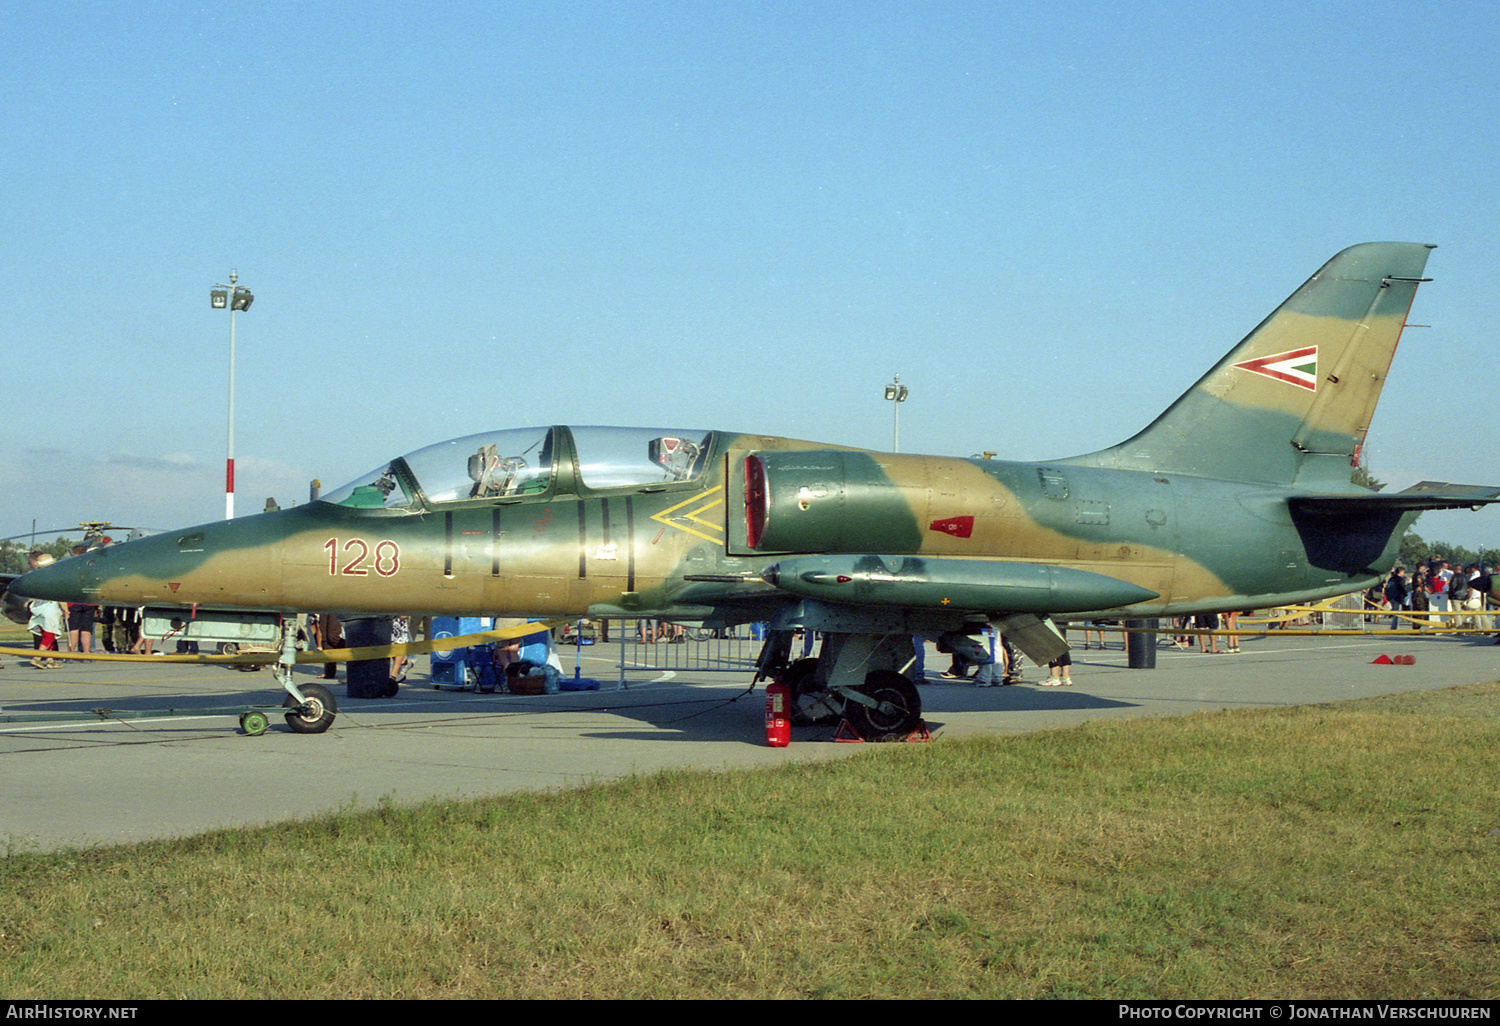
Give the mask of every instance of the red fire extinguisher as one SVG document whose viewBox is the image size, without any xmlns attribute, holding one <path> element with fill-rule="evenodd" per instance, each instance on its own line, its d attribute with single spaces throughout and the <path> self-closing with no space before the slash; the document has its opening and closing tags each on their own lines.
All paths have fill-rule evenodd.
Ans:
<svg viewBox="0 0 1500 1026">
<path fill-rule="evenodd" d="M 766 745 L 772 747 L 787 747 L 790 742 L 790 688 L 779 680 L 766 685 L 766 711 L 765 715 Z"/>
</svg>

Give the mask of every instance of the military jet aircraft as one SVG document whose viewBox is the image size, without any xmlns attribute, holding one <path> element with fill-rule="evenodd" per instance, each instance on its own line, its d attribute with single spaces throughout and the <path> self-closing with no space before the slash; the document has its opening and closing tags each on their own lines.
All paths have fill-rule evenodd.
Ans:
<svg viewBox="0 0 1500 1026">
<path fill-rule="evenodd" d="M 795 663 L 794 700 L 809 715 L 841 711 L 865 736 L 905 732 L 919 722 L 922 702 L 910 679 L 914 635 L 941 638 L 994 622 L 1036 661 L 1067 650 L 1048 618 L 1134 618 L 1264 607 L 1320 599 L 1370 587 L 1391 569 L 1405 529 L 1421 510 L 1476 507 L 1500 497 L 1500 490 L 1425 482 L 1398 494 L 1376 494 L 1350 478 L 1429 254 L 1427 244 L 1370 243 L 1337 254 L 1148 427 L 1111 449 L 1039 463 L 885 453 L 774 437 L 676 427 L 656 430 L 557 426 L 501 431 L 448 441 L 396 458 L 306 506 L 171 532 L 90 553 L 26 574 L 13 588 L 25 596 L 119 604 L 378 614 L 482 614 L 658 618 L 717 626 L 767 620 L 773 629 L 761 670 L 785 670 L 789 633 L 799 627 L 825 635 L 819 658 Z"/>
</svg>

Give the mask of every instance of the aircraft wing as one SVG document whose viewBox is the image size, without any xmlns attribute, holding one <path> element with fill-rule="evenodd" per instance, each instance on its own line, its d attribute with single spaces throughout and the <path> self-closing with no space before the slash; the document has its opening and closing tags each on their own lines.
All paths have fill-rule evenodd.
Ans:
<svg viewBox="0 0 1500 1026">
<path fill-rule="evenodd" d="M 681 586 L 670 591 L 672 608 L 684 614 L 701 616 L 705 625 L 714 626 L 727 622 L 734 623 L 769 619 L 777 608 L 785 603 L 787 597 L 752 573 L 686 575 Z"/>
<path fill-rule="evenodd" d="M 1392 493 L 1309 495 L 1292 496 L 1288 501 L 1293 510 L 1324 516 L 1341 516 L 1365 513 L 1400 513 L 1432 510 L 1478 508 L 1483 505 L 1500 501 L 1500 487 L 1462 485 L 1443 482 L 1424 481 L 1400 492 Z"/>
</svg>

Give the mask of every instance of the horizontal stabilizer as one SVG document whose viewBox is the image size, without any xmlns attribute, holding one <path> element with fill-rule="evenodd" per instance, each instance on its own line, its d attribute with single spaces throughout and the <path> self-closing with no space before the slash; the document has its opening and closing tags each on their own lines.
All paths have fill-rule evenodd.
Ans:
<svg viewBox="0 0 1500 1026">
<path fill-rule="evenodd" d="M 1478 508 L 1483 505 L 1500 501 L 1500 487 L 1461 485 L 1442 482 L 1424 481 L 1400 492 L 1387 493 L 1316 495 L 1293 496 L 1288 501 L 1294 511 L 1326 516 L 1345 516 L 1379 512 L 1398 513 L 1450 509 Z"/>
<path fill-rule="evenodd" d="M 1159 594 L 1123 580 L 1073 568 L 1028 563 L 908 556 L 828 554 L 787 558 L 763 571 L 763 579 L 781 590 L 807 598 L 848 604 L 894 606 L 917 609 L 1049 614 L 1113 608 L 1150 600 Z"/>
</svg>

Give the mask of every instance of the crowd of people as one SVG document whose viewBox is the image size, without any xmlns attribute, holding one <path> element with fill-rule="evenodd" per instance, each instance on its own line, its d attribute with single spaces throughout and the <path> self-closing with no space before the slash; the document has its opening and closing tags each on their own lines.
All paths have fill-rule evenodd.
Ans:
<svg viewBox="0 0 1500 1026">
<path fill-rule="evenodd" d="M 1461 567 L 1439 559 L 1421 561 L 1408 576 L 1405 566 L 1395 566 L 1382 585 L 1373 586 L 1365 595 L 1365 610 L 1389 612 L 1391 629 L 1418 629 L 1435 621 L 1454 629 L 1488 630 L 1496 617 L 1485 612 L 1495 585 L 1493 569 L 1473 562 Z"/>
</svg>

